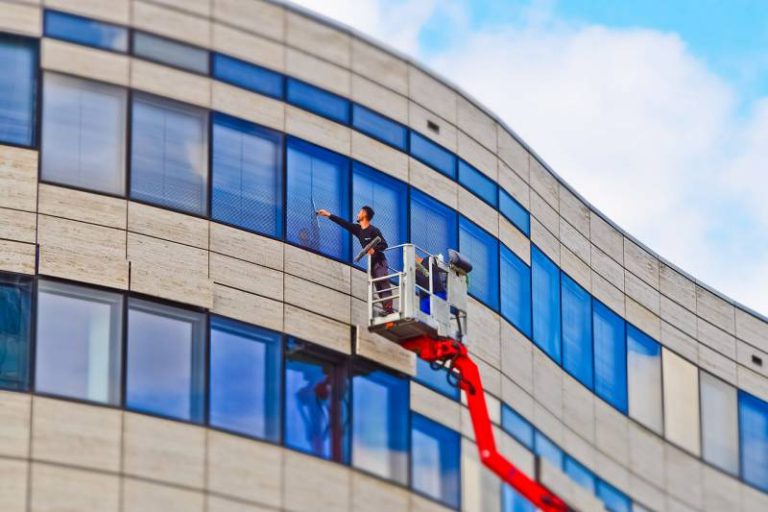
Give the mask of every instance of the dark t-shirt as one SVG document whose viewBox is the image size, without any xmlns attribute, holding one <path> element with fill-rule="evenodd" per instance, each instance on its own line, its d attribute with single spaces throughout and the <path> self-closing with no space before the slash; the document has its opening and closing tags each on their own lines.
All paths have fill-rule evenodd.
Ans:
<svg viewBox="0 0 768 512">
<path fill-rule="evenodd" d="M 375 263 L 385 259 L 384 250 L 387 249 L 388 245 L 383 235 L 379 229 L 370 224 L 367 228 L 362 228 L 359 224 L 349 222 L 335 215 L 331 215 L 329 219 L 344 228 L 357 237 L 362 247 L 364 247 L 378 236 L 381 240 L 374 248 L 375 252 L 372 258 Z"/>
</svg>

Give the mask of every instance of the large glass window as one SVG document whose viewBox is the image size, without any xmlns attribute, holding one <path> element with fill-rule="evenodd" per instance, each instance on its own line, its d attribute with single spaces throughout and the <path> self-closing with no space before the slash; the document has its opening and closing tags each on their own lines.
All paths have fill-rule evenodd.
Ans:
<svg viewBox="0 0 768 512">
<path fill-rule="evenodd" d="M 631 512 L 632 508 L 632 503 L 629 497 L 611 485 L 604 481 L 600 480 L 597 485 L 597 493 L 598 497 L 603 503 L 606 509 L 610 512 Z"/>
<path fill-rule="evenodd" d="M 139 57 L 171 66 L 207 75 L 209 71 L 209 51 L 197 48 L 175 41 L 161 37 L 141 32 L 133 32 L 133 53 Z"/>
<path fill-rule="evenodd" d="M 523 233 L 527 236 L 530 236 L 530 213 L 508 193 L 503 189 L 499 189 L 499 211 L 514 225 Z"/>
<path fill-rule="evenodd" d="M 408 380 L 380 370 L 373 370 L 369 368 L 358 368 L 352 380 L 352 466 L 405 485 L 408 480 L 409 427 L 409 389 Z"/>
<path fill-rule="evenodd" d="M 185 420 L 198 422 L 203 419 L 205 384 L 205 316 L 201 313 L 136 299 L 130 299 L 128 317 L 126 406 L 133 410 Z"/>
<path fill-rule="evenodd" d="M 628 409 L 627 398 L 627 380 L 625 323 L 623 319 L 597 300 L 593 299 L 594 366 L 595 378 L 595 393 L 620 411 L 626 414 Z"/>
<path fill-rule="evenodd" d="M 510 486 L 505 483 L 502 488 L 502 512 L 535 512 L 536 509 L 534 505 Z"/>
<path fill-rule="evenodd" d="M 349 124 L 351 113 L 350 101 L 345 98 L 298 80 L 288 77 L 286 85 L 286 101 L 294 105 L 322 116 L 343 124 Z"/>
<path fill-rule="evenodd" d="M 533 342 L 559 364 L 562 360 L 561 343 L 561 303 L 560 272 L 557 266 L 537 248 L 531 245 L 532 278 Z"/>
<path fill-rule="evenodd" d="M 738 475 L 739 469 L 739 450 L 737 389 L 729 384 L 704 371 L 700 371 L 702 454 L 705 460 L 734 475 Z"/>
<path fill-rule="evenodd" d="M 288 447 L 326 459 L 348 463 L 349 445 L 348 413 L 349 393 L 346 369 L 338 357 L 304 342 L 290 338 L 286 349 L 285 370 L 284 441 Z"/>
<path fill-rule="evenodd" d="M 210 388 L 209 421 L 212 426 L 275 442 L 280 440 L 280 424 L 282 339 L 280 334 L 227 319 L 213 316 L 211 320 L 210 349 Z"/>
<path fill-rule="evenodd" d="M 741 470 L 742 478 L 748 483 L 760 489 L 764 492 L 768 492 L 768 403 L 743 391 L 739 391 L 739 417 L 741 448 Z"/>
<path fill-rule="evenodd" d="M 36 115 L 36 80 L 38 68 L 38 44 L 36 40 L 2 34 L 0 34 L 0 68 L 4 72 L 0 72 L 0 143 L 7 143 L 25 146 L 30 146 L 34 144 L 35 123 Z"/>
<path fill-rule="evenodd" d="M 430 363 L 420 358 L 417 358 L 416 375 L 414 379 L 421 384 L 435 391 L 455 400 L 460 399 L 460 392 L 459 388 L 451 384 L 448 380 L 448 376 L 447 369 L 443 368 L 432 368 Z"/>
<path fill-rule="evenodd" d="M 41 174 L 44 180 L 96 191 L 120 195 L 125 195 L 126 128 L 127 92 L 124 88 L 56 74 L 47 73 L 44 82 L 43 105 L 42 154 Z"/>
<path fill-rule="evenodd" d="M 89 288 L 41 280 L 38 286 L 35 386 L 39 392 L 116 405 L 120 403 L 121 382 L 123 295 Z"/>
<path fill-rule="evenodd" d="M 470 294 L 492 309 L 498 310 L 499 300 L 499 257 L 498 240 L 462 215 L 459 224 L 460 228 L 459 237 L 460 252 L 473 264 L 473 270 L 469 275 L 469 285 L 468 290 Z"/>
<path fill-rule="evenodd" d="M 460 454 L 461 444 L 459 434 L 437 423 L 417 414 L 413 414 L 412 425 L 411 481 L 413 489 L 439 501 L 449 507 L 458 508 L 460 500 Z"/>
<path fill-rule="evenodd" d="M 593 351 L 591 297 L 589 293 L 563 272 L 561 275 L 562 311 L 563 368 L 588 388 L 593 389 Z"/>
<path fill-rule="evenodd" d="M 495 182 L 494 182 L 480 171 L 462 160 L 458 160 L 458 179 L 461 184 L 484 201 L 494 207 L 498 206 L 498 188 Z"/>
<path fill-rule="evenodd" d="M 208 114 L 205 110 L 143 94 L 136 94 L 132 103 L 131 198 L 191 213 L 205 215 L 207 211 L 207 134 Z"/>
<path fill-rule="evenodd" d="M 353 125 L 357 130 L 370 136 L 380 141 L 402 150 L 406 150 L 408 138 L 407 139 L 408 131 L 406 127 L 377 113 L 359 105 L 353 104 Z"/>
<path fill-rule="evenodd" d="M 534 439 L 534 452 L 540 457 L 546 460 L 555 467 L 562 471 L 564 459 L 564 453 L 556 444 L 538 430 L 536 429 Z"/>
<path fill-rule="evenodd" d="M 407 242 L 408 236 L 407 197 L 408 192 L 407 185 L 399 181 L 358 162 L 353 163 L 353 216 L 363 206 L 367 205 L 373 208 L 375 213 L 373 224 L 379 228 L 390 246 L 394 246 Z M 390 251 L 387 255 L 390 266 L 396 269 L 402 268 L 401 251 Z M 358 264 L 363 268 L 367 268 L 367 258 L 363 258 Z"/>
<path fill-rule="evenodd" d="M 531 272 L 530 267 L 507 247 L 501 244 L 500 249 L 500 281 L 501 301 L 500 310 L 503 317 L 510 322 L 527 337 L 531 338 Z"/>
<path fill-rule="evenodd" d="M 283 98 L 284 78 L 282 74 L 272 71 L 250 63 L 221 54 L 215 53 L 213 57 L 213 76 L 217 79 L 257 93 L 276 98 Z"/>
<path fill-rule="evenodd" d="M 448 248 L 457 249 L 457 215 L 455 211 L 418 190 L 411 188 L 411 242 L 428 252 L 432 254 L 442 254 L 447 262 Z"/>
<path fill-rule="evenodd" d="M 319 219 L 315 212 L 319 209 L 325 209 L 342 218 L 350 218 L 349 194 L 350 172 L 350 160 L 346 157 L 303 141 L 290 137 L 287 140 L 287 215 L 286 236 L 289 241 L 335 258 L 345 260 L 349 258 L 350 236 L 342 227 L 325 219 Z"/>
<path fill-rule="evenodd" d="M 564 463 L 564 472 L 577 484 L 591 493 L 594 494 L 596 490 L 596 479 L 594 473 L 577 461 L 571 457 L 566 455 Z"/>
<path fill-rule="evenodd" d="M 438 171 L 452 178 L 456 177 L 457 160 L 455 155 L 441 146 L 416 132 L 410 131 L 410 149 L 411 153 L 414 157 Z"/>
<path fill-rule="evenodd" d="M 502 406 L 502 426 L 504 430 L 515 438 L 519 442 L 529 449 L 533 451 L 534 443 L 534 427 L 524 418 L 504 403 Z"/>
<path fill-rule="evenodd" d="M 628 405 L 630 416 L 659 434 L 663 433 L 662 390 L 661 359 L 661 348 L 660 344 L 632 325 L 627 326 Z"/>
<path fill-rule="evenodd" d="M 212 218 L 242 228 L 276 237 L 282 237 L 283 171 L 282 167 L 283 151 L 281 134 L 223 114 L 216 113 L 213 120 L 212 191 Z"/>
<path fill-rule="evenodd" d="M 45 10 L 44 31 L 46 36 L 80 44 L 123 53 L 128 50 L 128 30 L 122 27 L 83 17 L 50 10 Z"/>
<path fill-rule="evenodd" d="M 662 357 L 664 405 L 665 403 L 664 428 L 666 438 L 696 455 L 700 454 L 700 430 L 698 368 L 664 347 Z"/>
<path fill-rule="evenodd" d="M 31 300 L 32 280 L 27 278 L 11 274 L 0 273 L 0 387 L 5 389 L 26 390 L 28 385 L 28 363 L 32 317 L 31 312 Z"/>
</svg>

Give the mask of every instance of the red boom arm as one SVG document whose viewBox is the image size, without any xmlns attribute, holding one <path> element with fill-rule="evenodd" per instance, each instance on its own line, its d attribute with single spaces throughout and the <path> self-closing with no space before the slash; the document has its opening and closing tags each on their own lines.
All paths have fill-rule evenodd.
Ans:
<svg viewBox="0 0 768 512">
<path fill-rule="evenodd" d="M 455 340 L 436 340 L 423 335 L 403 342 L 403 347 L 414 352 L 422 359 L 428 362 L 449 362 L 458 375 L 458 385 L 466 394 L 481 462 L 539 509 L 545 512 L 566 512 L 572 510 L 564 501 L 540 484 L 526 476 L 498 452 L 486 403 L 480 375 L 477 366 L 471 359 L 465 346 Z"/>
</svg>

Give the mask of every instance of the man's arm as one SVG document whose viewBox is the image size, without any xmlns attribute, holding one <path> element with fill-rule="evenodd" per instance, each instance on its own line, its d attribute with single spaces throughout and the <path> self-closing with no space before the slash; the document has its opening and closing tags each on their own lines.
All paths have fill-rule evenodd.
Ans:
<svg viewBox="0 0 768 512">
<path fill-rule="evenodd" d="M 352 223 L 333 214 L 326 210 L 322 209 L 317 212 L 318 215 L 326 217 L 330 220 L 339 225 L 353 234 L 357 235 L 361 227 L 358 224 Z"/>
</svg>

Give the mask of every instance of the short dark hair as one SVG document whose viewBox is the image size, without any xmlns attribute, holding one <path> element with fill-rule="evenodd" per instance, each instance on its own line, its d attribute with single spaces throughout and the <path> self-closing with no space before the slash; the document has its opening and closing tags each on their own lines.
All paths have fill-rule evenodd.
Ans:
<svg viewBox="0 0 768 512">
<path fill-rule="evenodd" d="M 372 220 L 375 214 L 374 209 L 369 206 L 366 205 L 361 208 L 365 213 L 368 221 Z"/>
</svg>

